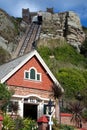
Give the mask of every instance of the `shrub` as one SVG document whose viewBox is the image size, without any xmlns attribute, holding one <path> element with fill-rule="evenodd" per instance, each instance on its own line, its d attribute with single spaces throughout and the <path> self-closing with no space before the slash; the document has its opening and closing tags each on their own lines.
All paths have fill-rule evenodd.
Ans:
<svg viewBox="0 0 87 130">
<path fill-rule="evenodd" d="M 6 114 L 4 115 L 3 126 L 3 130 L 33 130 L 31 129 L 36 130 L 37 130 L 37 125 L 36 121 L 28 118 L 24 118 L 18 117 L 14 119 L 10 117 L 12 116 L 10 116 Z"/>
<path fill-rule="evenodd" d="M 61 125 L 57 123 L 57 121 L 54 117 L 53 119 L 53 130 L 74 130 L 74 127 L 72 126 L 61 124 Z"/>
<path fill-rule="evenodd" d="M 3 126 L 3 130 L 14 130 L 14 122 L 10 116 L 6 114 L 4 115 Z"/>
<path fill-rule="evenodd" d="M 85 109 L 82 114 L 83 119 L 86 121 L 87 121 L 87 109 Z"/>
<path fill-rule="evenodd" d="M 31 129 L 36 130 L 37 130 L 37 125 L 36 121 L 31 119 L 26 118 L 23 120 L 24 128 L 21 130 L 33 130 Z"/>
<path fill-rule="evenodd" d="M 11 56 L 6 50 L 1 47 L 0 48 L 0 65 L 8 61 L 9 59 L 10 61 Z"/>
<path fill-rule="evenodd" d="M 57 75 L 59 80 L 63 87 L 65 91 L 65 97 L 67 98 L 71 98 L 75 97 L 76 92 L 80 91 L 78 92 L 80 92 L 85 88 L 87 84 L 85 79 L 82 73 L 83 72 L 77 69 L 76 69 L 62 68 L 64 69 L 60 69 L 58 74 Z"/>
<path fill-rule="evenodd" d="M 72 126 L 64 125 L 60 125 L 60 126 L 59 130 L 74 130 L 74 127 Z"/>
<path fill-rule="evenodd" d="M 23 119 L 19 117 L 16 117 L 18 118 L 14 119 L 14 130 L 22 130 L 24 128 Z"/>
</svg>

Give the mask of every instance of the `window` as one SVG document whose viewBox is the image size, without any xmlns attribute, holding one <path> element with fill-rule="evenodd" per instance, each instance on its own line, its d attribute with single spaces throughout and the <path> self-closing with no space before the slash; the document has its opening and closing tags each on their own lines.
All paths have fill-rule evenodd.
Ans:
<svg viewBox="0 0 87 130">
<path fill-rule="evenodd" d="M 24 73 L 24 78 L 30 80 L 41 81 L 41 73 L 38 73 L 36 69 L 33 67 L 31 68 L 27 71 L 26 69 Z"/>
<path fill-rule="evenodd" d="M 29 78 L 29 73 L 27 71 L 25 74 L 26 79 L 27 78 Z"/>
<path fill-rule="evenodd" d="M 37 80 L 40 80 L 40 74 L 37 74 Z"/>
<path fill-rule="evenodd" d="M 35 79 L 35 71 L 36 70 L 32 69 L 30 71 L 30 79 Z"/>
<path fill-rule="evenodd" d="M 18 102 L 16 101 L 10 101 L 7 107 L 7 112 L 14 112 L 18 111 Z"/>
</svg>

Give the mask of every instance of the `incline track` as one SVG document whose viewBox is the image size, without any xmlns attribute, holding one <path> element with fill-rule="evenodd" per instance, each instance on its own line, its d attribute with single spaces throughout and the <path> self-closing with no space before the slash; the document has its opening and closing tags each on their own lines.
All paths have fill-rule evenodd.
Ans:
<svg viewBox="0 0 87 130">
<path fill-rule="evenodd" d="M 34 23 L 33 22 L 29 28 L 29 25 L 24 35 L 20 41 L 16 51 L 13 56 L 13 58 L 14 58 L 24 55 L 26 53 L 30 52 L 31 51 L 33 47 L 33 43 L 37 40 L 38 40 L 40 33 L 41 29 L 41 25 L 39 25 Z"/>
</svg>

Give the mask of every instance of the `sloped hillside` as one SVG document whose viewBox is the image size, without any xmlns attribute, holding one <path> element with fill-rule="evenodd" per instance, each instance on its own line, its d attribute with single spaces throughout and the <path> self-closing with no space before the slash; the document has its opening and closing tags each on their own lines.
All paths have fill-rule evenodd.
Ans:
<svg viewBox="0 0 87 130">
<path fill-rule="evenodd" d="M 85 41 L 85 33 L 83 31 L 87 32 L 87 30 L 84 28 L 84 31 L 83 30 L 80 23 L 79 18 L 72 12 L 67 13 L 66 11 L 66 13 L 56 14 L 53 15 L 48 13 L 43 13 L 43 20 L 42 29 L 39 41 L 35 41 L 37 42 L 37 49 L 40 54 L 53 73 L 61 84 L 65 91 L 64 99 L 65 98 L 70 99 L 70 100 L 75 98 L 75 96 L 79 91 L 83 96 L 87 94 L 87 58 L 82 54 L 80 54 L 80 52 L 78 50 L 79 45 L 83 45 L 83 40 L 85 43 L 86 43 L 84 47 L 85 49 L 87 46 L 87 41 Z M 3 63 L 9 59 L 10 59 L 10 57 L 8 53 L 4 51 L 2 47 L 4 46 L 5 51 L 6 49 L 7 51 L 10 46 L 11 50 L 11 51 L 8 52 L 12 52 L 12 50 L 15 50 L 14 47 L 18 42 L 17 35 L 18 37 L 18 33 L 20 33 L 20 27 L 19 27 L 17 22 L 16 22 L 15 18 L 12 18 L 7 14 L 1 10 L 0 13 L 0 40 L 0 46 L 2 45 L 0 52 L 0 64 Z M 87 96 L 86 96 L 84 101 L 83 101 L 86 105 L 87 103 Z M 84 48 L 83 52 L 87 52 Z M 74 19 L 73 20 L 71 16 L 73 16 Z M 74 20 L 77 19 L 76 21 Z M 5 22 L 6 20 L 6 24 Z M 16 39 L 16 43 L 15 41 Z"/>
<path fill-rule="evenodd" d="M 3 51 L 4 52 L 6 51 L 7 52 L 2 54 L 4 55 L 4 56 L 8 54 L 9 55 L 12 53 L 16 46 L 17 43 L 18 45 L 19 36 L 20 32 L 20 28 L 19 23 L 21 21 L 17 21 L 19 20 L 15 18 L 10 16 L 4 11 L 1 9 L 0 10 L 0 46 L 1 50 L 2 50 L 1 52 L 0 50 L 0 56 L 1 58 L 2 52 Z M 0 59 L 0 65 L 2 63 Z M 8 57 L 7 60 L 9 59 Z M 4 60 L 3 61 L 4 63 Z"/>
<path fill-rule="evenodd" d="M 64 99 L 69 100 L 67 101 L 74 99 L 79 91 L 84 98 L 83 101 L 84 105 L 86 105 L 87 103 L 87 96 L 83 96 L 87 94 L 87 59 L 84 54 L 84 53 L 81 54 L 80 49 L 83 48 L 84 48 L 83 52 L 87 52 L 87 43 L 85 35 L 87 31 L 86 28 L 82 28 L 79 17 L 73 12 L 65 12 L 67 13 L 53 14 L 45 13 L 42 28 L 41 36 L 38 43 L 38 50 L 40 54 L 43 58 L 53 73 L 61 84 L 65 91 L 64 95 Z M 85 42 L 85 47 L 84 45 Z"/>
<path fill-rule="evenodd" d="M 61 84 L 65 91 L 64 96 L 64 98 L 68 99 L 68 101 L 72 99 L 75 99 L 76 94 L 79 92 L 84 96 L 84 94 L 87 95 L 85 92 L 87 91 L 87 58 L 85 58 L 82 54 L 78 53 L 78 52 L 75 48 L 70 45 L 65 42 L 67 41 L 61 41 L 58 39 L 53 39 L 55 40 L 49 39 L 48 42 L 44 42 L 46 43 L 42 45 L 40 44 L 39 43 L 38 50 L 40 54 L 43 58 L 53 73 Z M 86 99 L 86 98 L 87 97 L 83 98 Z M 84 102 L 87 100 L 83 101 Z M 54 43 L 54 47 L 53 45 Z"/>
<path fill-rule="evenodd" d="M 14 37 L 17 35 L 17 31 L 11 17 L 4 11 L 0 9 L 0 35 L 6 39 L 7 40 L 9 41 L 7 42 L 13 41 Z M 10 35 L 10 36 L 9 37 L 9 35 Z"/>
<path fill-rule="evenodd" d="M 86 58 L 87 56 L 87 28 L 85 27 L 83 27 L 83 29 L 85 33 L 86 37 L 84 43 L 83 41 L 83 46 L 82 44 L 80 51 L 81 49 L 81 54 L 83 54 Z"/>
</svg>

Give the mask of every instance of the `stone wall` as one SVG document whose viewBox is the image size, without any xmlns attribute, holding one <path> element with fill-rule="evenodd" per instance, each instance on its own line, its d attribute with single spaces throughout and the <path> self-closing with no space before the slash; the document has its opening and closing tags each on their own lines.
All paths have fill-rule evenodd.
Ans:
<svg viewBox="0 0 87 130">
<path fill-rule="evenodd" d="M 65 113 L 61 113 L 61 124 L 65 124 L 73 126 L 75 126 L 75 123 L 74 123 L 70 121 L 71 119 L 72 114 Z M 87 130 L 87 122 L 82 121 L 82 128 L 85 128 Z"/>
<path fill-rule="evenodd" d="M 25 9 L 22 9 L 22 15 L 23 21 L 24 21 L 29 24 L 29 23 L 31 20 L 31 18 L 29 8 Z"/>
</svg>

